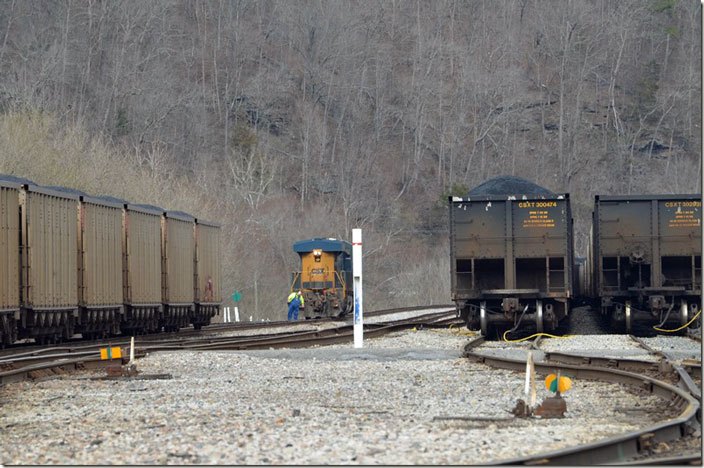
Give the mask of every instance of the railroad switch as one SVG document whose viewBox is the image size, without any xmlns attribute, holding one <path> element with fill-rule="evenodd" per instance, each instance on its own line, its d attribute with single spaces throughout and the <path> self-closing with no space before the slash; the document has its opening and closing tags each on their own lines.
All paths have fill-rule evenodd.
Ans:
<svg viewBox="0 0 704 468">
<path fill-rule="evenodd" d="M 121 365 L 118 363 L 115 364 L 111 363 L 106 368 L 107 372 L 106 376 L 92 378 L 91 380 L 150 380 L 171 379 L 173 378 L 171 374 L 140 374 L 135 365 Z"/>
<path fill-rule="evenodd" d="M 112 361 L 106 366 L 107 375 L 111 377 L 134 376 L 138 374 L 135 364 L 129 365 L 122 365 L 120 361 Z"/>
<path fill-rule="evenodd" d="M 511 411 L 516 417 L 524 418 L 529 417 L 539 416 L 543 418 L 563 418 L 567 408 L 566 401 L 561 396 L 557 395 L 557 396 L 546 398 L 540 405 L 533 409 L 532 409 L 526 404 L 524 400 L 520 399 L 518 401 L 515 408 Z"/>
<path fill-rule="evenodd" d="M 533 415 L 540 416 L 543 418 L 563 418 L 567 408 L 566 401 L 558 394 L 553 397 L 548 397 L 534 410 Z"/>
</svg>

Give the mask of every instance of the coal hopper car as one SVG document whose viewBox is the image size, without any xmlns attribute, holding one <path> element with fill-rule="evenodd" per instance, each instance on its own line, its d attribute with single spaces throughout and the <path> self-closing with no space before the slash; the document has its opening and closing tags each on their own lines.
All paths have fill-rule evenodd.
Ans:
<svg viewBox="0 0 704 468">
<path fill-rule="evenodd" d="M 20 285 L 20 252 L 19 247 L 20 227 L 20 213 L 19 202 L 20 184 L 13 181 L 7 181 L 0 178 L 0 258 L 3 258 L 0 262 L 0 347 L 12 343 L 17 340 L 17 324 L 21 317 L 20 312 L 21 308 Z"/>
<path fill-rule="evenodd" d="M 221 261 L 220 238 L 221 225 L 197 218 L 195 226 L 195 279 L 196 283 L 195 290 L 195 307 L 192 321 L 194 328 L 199 329 L 204 325 L 208 325 L 213 317 L 218 313 L 221 302 Z"/>
<path fill-rule="evenodd" d="M 701 307 L 700 299 L 702 291 L 701 264 L 702 243 L 701 234 L 701 195 L 627 195 L 623 196 L 595 196 L 590 262 L 592 294 L 602 314 L 609 316 L 614 327 L 629 334 L 636 322 L 666 330 L 675 330 L 689 324 Z"/>
<path fill-rule="evenodd" d="M 496 328 L 533 329 L 540 332 L 553 330 L 568 314 L 573 291 L 573 229 L 569 194 L 555 194 L 520 178 L 502 178 L 500 183 L 487 182 L 464 197 L 450 197 L 449 204 L 451 267 L 451 293 L 459 314 L 469 329 L 480 329 L 483 336 L 491 336 Z M 486 184 L 496 190 L 481 190 Z"/>
</svg>

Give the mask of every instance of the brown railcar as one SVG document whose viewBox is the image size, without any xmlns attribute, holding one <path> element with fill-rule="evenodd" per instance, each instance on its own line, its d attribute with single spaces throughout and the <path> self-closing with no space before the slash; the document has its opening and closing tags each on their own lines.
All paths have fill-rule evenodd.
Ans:
<svg viewBox="0 0 704 468">
<path fill-rule="evenodd" d="M 195 310 L 194 304 L 195 258 L 195 218 L 184 213 L 168 211 L 163 214 L 161 219 L 162 227 L 161 231 L 162 239 L 161 249 L 162 255 L 162 301 L 164 305 L 164 312 L 162 322 L 165 330 L 178 330 L 178 328 L 187 326 L 190 322 Z"/>
<path fill-rule="evenodd" d="M 20 217 L 19 200 L 20 184 L 0 180 L 0 346 L 10 344 L 17 339 L 17 323 L 20 319 L 20 288 L 19 223 Z"/>
<path fill-rule="evenodd" d="M 73 334 L 78 312 L 78 289 L 77 284 L 78 238 L 76 216 L 79 195 L 31 185 L 22 185 L 19 198 L 21 215 L 20 231 L 21 293 L 22 311 L 19 326 L 19 338 L 30 337 L 44 341 L 70 338 Z"/>
<path fill-rule="evenodd" d="M 532 323 L 538 331 L 554 329 L 560 321 L 568 315 L 572 296 L 573 274 L 572 218 L 569 195 L 491 195 L 460 197 L 450 197 L 449 204 L 452 300 L 456 303 L 458 312 L 471 329 L 479 329 L 486 337 L 494 326 L 517 327 Z"/>
<path fill-rule="evenodd" d="M 87 337 L 154 332 L 161 330 L 174 330 L 192 323 L 198 329 L 216 314 L 221 302 L 220 227 L 181 212 L 167 211 L 155 206 L 134 204 L 110 197 L 93 197 L 74 189 L 63 187 L 41 187 L 28 180 L 0 174 L 0 348 L 23 338 L 32 338 L 39 342 L 56 341 L 69 338 L 77 332 Z"/>
<path fill-rule="evenodd" d="M 89 196 L 81 196 L 78 208 L 78 298 L 80 312 L 76 329 L 85 337 L 119 333 L 121 316 L 123 312 L 123 246 L 122 237 L 124 205 Z"/>
<path fill-rule="evenodd" d="M 199 328 L 210 323 L 211 318 L 217 315 L 221 301 L 221 282 L 220 273 L 221 269 L 220 250 L 220 225 L 197 219 L 195 226 L 195 286 L 194 293 L 195 309 L 192 321 L 195 328 Z"/>
<path fill-rule="evenodd" d="M 121 326 L 122 331 L 126 333 L 153 332 L 159 330 L 159 322 L 163 313 L 162 292 L 161 219 L 164 210 L 147 205 L 127 204 L 123 210 L 123 285 L 125 306 Z"/>
<path fill-rule="evenodd" d="M 636 321 L 663 327 L 680 327 L 689 323 L 701 307 L 701 195 L 655 195 L 595 196 L 590 264 L 592 292 L 599 303 L 602 314 L 611 316 L 613 324 L 629 333 Z"/>
</svg>

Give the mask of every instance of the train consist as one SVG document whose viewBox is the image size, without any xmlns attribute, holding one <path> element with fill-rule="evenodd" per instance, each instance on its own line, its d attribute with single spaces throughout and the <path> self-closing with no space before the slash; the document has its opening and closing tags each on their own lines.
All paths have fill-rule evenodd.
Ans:
<svg viewBox="0 0 704 468">
<path fill-rule="evenodd" d="M 293 250 L 300 255 L 301 269 L 292 274 L 291 291 L 303 291 L 304 305 L 302 313 L 305 318 L 340 317 L 351 312 L 353 305 L 351 243 L 331 238 L 327 239 L 317 238 L 293 243 Z"/>
<path fill-rule="evenodd" d="M 501 177 L 486 182 L 464 197 L 450 197 L 449 205 L 452 298 L 460 316 L 470 329 L 480 329 L 483 335 L 489 336 L 494 328 L 533 328 L 539 332 L 553 330 L 567 316 L 575 299 L 591 304 L 610 318 L 615 330 L 630 332 L 636 321 L 662 330 L 688 325 L 701 308 L 701 195 L 596 196 L 588 256 L 585 260 L 574 258 L 573 226 L 569 194 L 554 194 L 539 186 L 515 177 Z"/>
<path fill-rule="evenodd" d="M 167 211 L 158 207 L 134 204 L 109 197 L 94 197 L 78 191 L 56 187 L 42 187 L 28 181 L 0 175 L 0 345 L 11 344 L 19 339 L 32 338 L 39 342 L 57 342 L 79 333 L 86 337 L 97 337 L 120 333 L 136 334 L 176 329 L 191 324 L 198 329 L 218 313 L 220 302 L 219 226 L 179 212 Z"/>
<path fill-rule="evenodd" d="M 586 268 L 587 283 L 585 288 L 595 307 L 610 318 L 614 327 L 630 333 L 635 322 L 654 324 L 658 328 L 672 329 L 686 325 L 699 312 L 702 289 L 701 264 L 701 197 L 697 195 L 668 195 L 630 196 L 595 196 L 590 247 Z"/>
</svg>

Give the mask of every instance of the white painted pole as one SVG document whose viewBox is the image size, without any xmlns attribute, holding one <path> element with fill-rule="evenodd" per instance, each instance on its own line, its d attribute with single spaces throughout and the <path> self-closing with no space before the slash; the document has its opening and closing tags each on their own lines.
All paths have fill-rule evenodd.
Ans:
<svg viewBox="0 0 704 468">
<path fill-rule="evenodd" d="M 235 316 L 235 320 L 236 322 L 240 322 L 240 320 L 238 308 L 236 305 L 234 308 Z"/>
<path fill-rule="evenodd" d="M 530 406 L 531 410 L 536 408 L 537 402 L 536 380 L 536 376 L 533 356 L 531 351 L 530 354 L 530 359 L 531 389 Z"/>
<path fill-rule="evenodd" d="M 230 316 L 230 312 L 229 307 L 225 307 L 223 313 L 224 311 L 223 319 L 223 323 L 229 323 Z"/>
<path fill-rule="evenodd" d="M 524 392 L 526 404 L 529 404 L 530 390 L 530 363 L 532 356 L 532 352 L 528 352 L 526 363 L 526 370 L 525 381 Z"/>
<path fill-rule="evenodd" d="M 534 360 L 532 351 L 529 351 L 527 357 L 526 365 L 525 394 L 526 400 L 526 405 L 531 409 L 535 408 L 537 401 L 537 397 L 535 381 L 535 371 Z"/>
<path fill-rule="evenodd" d="M 134 358 L 134 337 L 135 336 L 131 337 L 130 354 L 130 358 L 129 363 L 130 365 L 133 364 Z"/>
<path fill-rule="evenodd" d="M 363 303 L 362 280 L 362 233 L 361 229 L 352 229 L 353 258 L 354 308 L 354 348 L 363 348 Z"/>
</svg>

